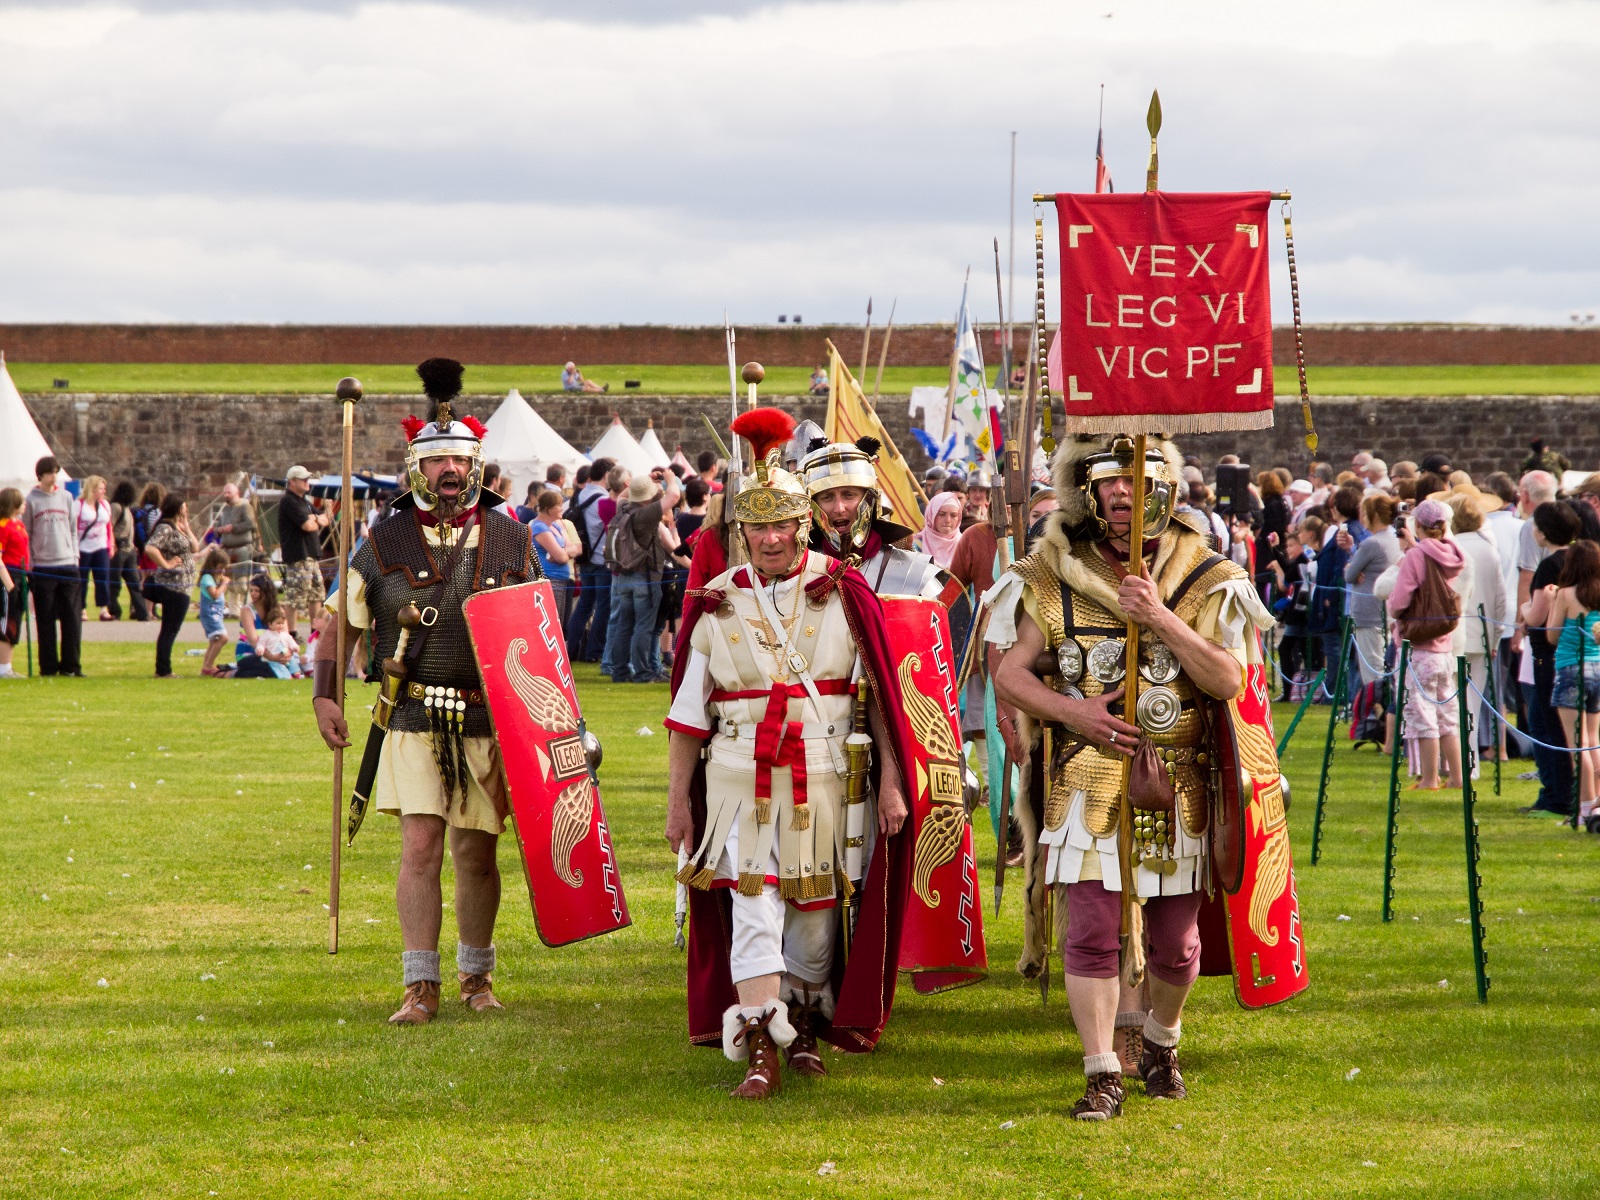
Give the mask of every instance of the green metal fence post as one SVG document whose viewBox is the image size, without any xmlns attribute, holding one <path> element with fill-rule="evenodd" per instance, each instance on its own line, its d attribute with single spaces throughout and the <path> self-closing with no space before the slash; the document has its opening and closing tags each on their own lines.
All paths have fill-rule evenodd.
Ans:
<svg viewBox="0 0 1600 1200">
<path fill-rule="evenodd" d="M 1403 743 L 1403 709 L 1409 660 L 1409 642 L 1402 641 L 1399 655 L 1394 692 L 1395 717 L 1392 739 L 1383 881 L 1382 920 L 1387 923 L 1393 920 L 1393 908 L 1395 868 L 1394 864 L 1398 819 L 1399 767 Z"/>
<path fill-rule="evenodd" d="M 1306 712 L 1315 694 L 1316 690 L 1320 686 L 1326 675 L 1326 669 L 1320 671 L 1311 683 L 1296 712 L 1276 748 L 1277 756 L 1281 759 L 1289 742 Z"/>
<path fill-rule="evenodd" d="M 1496 663 L 1498 658 L 1494 648 L 1497 639 L 1490 639 L 1488 622 L 1484 607 L 1481 603 L 1478 608 L 1482 638 L 1484 644 L 1488 690 L 1487 698 L 1494 712 L 1495 718 L 1492 724 L 1492 732 L 1495 742 L 1494 792 L 1499 797 L 1502 791 L 1502 763 L 1504 756 L 1504 741 L 1502 733 L 1503 713 L 1498 691 Z"/>
<path fill-rule="evenodd" d="M 1460 739 L 1463 749 L 1462 776 L 1462 795 L 1467 885 L 1474 968 L 1478 999 L 1482 1003 L 1487 1003 L 1490 983 L 1484 946 L 1482 883 L 1480 871 L 1481 849 L 1475 812 L 1475 795 L 1467 756 L 1469 746 L 1475 746 L 1471 708 L 1468 698 L 1468 673 L 1465 655 L 1458 658 L 1458 708 L 1460 727 Z"/>
<path fill-rule="evenodd" d="M 1311 864 L 1316 865 L 1319 861 L 1327 791 L 1338 716 L 1344 699 L 1347 664 L 1350 655 L 1354 624 L 1349 616 L 1341 617 L 1340 657 L 1335 669 L 1332 702 L 1327 730 L 1315 809 L 1311 854 Z"/>
</svg>

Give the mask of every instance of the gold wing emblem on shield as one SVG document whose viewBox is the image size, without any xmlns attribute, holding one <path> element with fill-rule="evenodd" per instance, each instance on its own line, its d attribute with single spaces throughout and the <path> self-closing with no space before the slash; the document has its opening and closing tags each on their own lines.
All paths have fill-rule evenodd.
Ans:
<svg viewBox="0 0 1600 1200">
<path fill-rule="evenodd" d="M 579 888 L 583 886 L 583 872 L 572 867 L 571 858 L 576 847 L 590 831 L 595 801 L 591 780 L 586 776 L 574 781 L 561 791 L 553 804 L 550 852 L 553 868 L 560 879 L 570 887 Z M 504 663 L 507 678 L 534 723 L 552 733 L 561 734 L 575 733 L 578 728 L 577 714 L 561 689 L 551 681 L 531 674 L 522 663 L 521 656 L 529 647 L 525 639 L 515 638 L 508 645 Z"/>
<path fill-rule="evenodd" d="M 913 889 L 922 901 L 932 909 L 940 905 L 940 893 L 931 888 L 933 872 L 952 861 L 960 849 L 967 820 L 964 808 L 961 804 L 937 804 L 932 806 L 920 829 L 914 851 Z"/>
<path fill-rule="evenodd" d="M 528 648 L 528 643 L 523 638 L 515 638 L 508 644 L 504 665 L 508 680 L 521 700 L 534 723 L 554 733 L 572 732 L 578 729 L 577 717 L 562 690 L 549 680 L 534 676 L 522 665 L 521 656 Z"/>
<path fill-rule="evenodd" d="M 1259 855 L 1256 876 L 1251 893 L 1248 918 L 1252 931 L 1268 946 L 1276 946 L 1280 937 L 1278 927 L 1268 924 L 1270 908 L 1287 890 L 1291 859 L 1290 839 L 1283 811 L 1281 786 L 1274 780 L 1249 806 L 1249 818 L 1257 833 L 1266 831 L 1266 840 Z"/>
<path fill-rule="evenodd" d="M 960 749 L 952 732 L 948 713 L 916 686 L 914 672 L 920 668 L 920 657 L 915 653 L 911 653 L 901 660 L 897 672 L 909 721 L 917 740 L 926 750 L 930 758 L 950 762 L 960 761 Z"/>
<path fill-rule="evenodd" d="M 590 780 L 586 777 L 572 783 L 560 793 L 552 808 L 551 856 L 553 868 L 565 884 L 578 889 L 583 885 L 583 872 L 571 866 L 571 856 L 576 846 L 589 831 L 594 808 L 594 791 Z"/>
</svg>

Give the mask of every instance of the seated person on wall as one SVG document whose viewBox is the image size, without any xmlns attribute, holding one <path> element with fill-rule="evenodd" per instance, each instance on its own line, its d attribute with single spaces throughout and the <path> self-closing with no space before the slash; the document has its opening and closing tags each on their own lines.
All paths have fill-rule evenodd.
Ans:
<svg viewBox="0 0 1600 1200">
<path fill-rule="evenodd" d="M 820 365 L 812 372 L 809 383 L 809 395 L 823 397 L 828 395 L 830 386 L 827 374 Z"/>
<path fill-rule="evenodd" d="M 609 384 L 603 386 L 599 384 L 586 380 L 581 371 L 573 361 L 568 361 L 564 366 L 562 376 L 562 388 L 564 392 L 609 392 Z"/>
</svg>

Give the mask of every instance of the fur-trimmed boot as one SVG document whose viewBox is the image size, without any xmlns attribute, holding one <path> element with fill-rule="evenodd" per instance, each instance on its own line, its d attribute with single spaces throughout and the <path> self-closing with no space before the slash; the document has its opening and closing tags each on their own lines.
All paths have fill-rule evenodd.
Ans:
<svg viewBox="0 0 1600 1200">
<path fill-rule="evenodd" d="M 785 1059 L 789 1068 L 799 1074 L 824 1077 L 828 1073 L 820 1054 L 818 1031 L 823 1022 L 832 1020 L 834 1009 L 834 998 L 830 987 L 815 992 L 786 985 L 783 998 L 789 1005 L 790 1020 L 795 1032 L 794 1040 L 785 1048 Z"/>
<path fill-rule="evenodd" d="M 780 999 L 763 1005 L 743 1008 L 737 1005 L 731 1006 L 724 1013 L 724 1053 L 731 1062 L 749 1061 L 744 1081 L 730 1094 L 739 1098 L 764 1099 L 778 1092 L 781 1086 L 778 1047 L 788 1047 L 795 1039 L 796 1032 L 789 1020 L 787 1005 Z"/>
</svg>

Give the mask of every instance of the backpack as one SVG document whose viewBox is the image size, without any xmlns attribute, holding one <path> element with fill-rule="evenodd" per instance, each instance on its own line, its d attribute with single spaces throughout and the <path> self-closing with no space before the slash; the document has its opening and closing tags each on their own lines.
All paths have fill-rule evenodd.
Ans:
<svg viewBox="0 0 1600 1200">
<path fill-rule="evenodd" d="M 604 555 L 607 567 L 614 572 L 629 573 L 640 571 L 649 565 L 648 550 L 638 544 L 632 528 L 631 518 L 638 510 L 638 506 L 627 502 L 619 506 L 606 533 Z"/>
<path fill-rule="evenodd" d="M 1404 612 L 1397 617 L 1398 634 L 1402 639 L 1413 643 L 1430 641 L 1454 633 L 1460 619 L 1460 598 L 1450 586 L 1439 567 L 1430 559 L 1426 559 L 1423 579 L 1418 585 Z"/>
<path fill-rule="evenodd" d="M 601 491 L 592 495 L 580 504 L 576 494 L 569 502 L 563 514 L 564 518 L 572 522 L 577 531 L 582 549 L 581 560 L 586 562 L 590 560 L 594 549 L 588 529 L 585 513 L 587 509 L 599 500 L 605 493 Z"/>
<path fill-rule="evenodd" d="M 1369 743 L 1380 748 L 1384 739 L 1384 705 L 1379 692 L 1380 684 L 1375 681 L 1363 684 L 1356 692 L 1352 704 L 1352 713 L 1349 735 L 1356 748 Z"/>
</svg>

